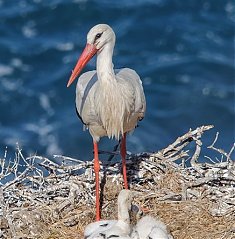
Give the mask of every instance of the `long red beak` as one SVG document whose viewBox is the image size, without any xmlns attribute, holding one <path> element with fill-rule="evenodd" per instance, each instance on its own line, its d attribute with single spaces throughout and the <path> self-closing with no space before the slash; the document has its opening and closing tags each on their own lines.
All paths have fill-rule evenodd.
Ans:
<svg viewBox="0 0 235 239">
<path fill-rule="evenodd" d="M 96 49 L 95 45 L 91 44 L 87 44 L 80 57 L 78 60 L 76 65 L 73 71 L 67 84 L 67 87 L 69 87 L 76 78 L 92 57 L 96 54 L 98 50 Z"/>
</svg>

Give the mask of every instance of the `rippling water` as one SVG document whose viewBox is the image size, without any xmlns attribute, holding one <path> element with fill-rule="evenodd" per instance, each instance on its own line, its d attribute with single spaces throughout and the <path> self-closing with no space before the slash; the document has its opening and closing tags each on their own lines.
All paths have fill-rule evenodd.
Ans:
<svg viewBox="0 0 235 239">
<path fill-rule="evenodd" d="M 205 124 L 215 124 L 215 129 L 204 137 L 206 142 L 211 142 L 216 131 L 220 131 L 219 146 L 228 150 L 234 141 L 235 128 L 234 95 L 234 39 L 235 5 L 232 0 L 213 1 L 197 0 L 180 1 L 174 0 L 164 0 L 110 1 L 100 0 L 88 1 L 76 0 L 72 1 L 54 0 L 49 1 L 37 0 L 18 0 L 0 1 L 0 154 L 3 155 L 6 145 L 13 153 L 17 141 L 27 154 L 38 154 L 48 156 L 54 154 L 62 154 L 83 159 L 91 158 L 92 152 L 92 141 L 88 132 L 83 132 L 81 123 L 77 118 L 74 105 L 75 93 L 75 84 L 67 90 L 66 84 L 72 69 L 85 44 L 87 31 L 94 25 L 98 23 L 107 23 L 111 25 L 116 33 L 117 38 L 114 59 L 114 63 L 117 68 L 125 66 L 135 69 L 142 78 L 145 90 L 147 102 L 147 113 L 139 128 L 128 139 L 128 148 L 130 152 L 155 151 L 166 146 L 177 137 L 192 128 Z M 105 139 L 101 139 L 100 148 L 110 150 L 115 142 Z M 95 69 L 95 59 L 88 66 L 86 70 Z"/>
</svg>

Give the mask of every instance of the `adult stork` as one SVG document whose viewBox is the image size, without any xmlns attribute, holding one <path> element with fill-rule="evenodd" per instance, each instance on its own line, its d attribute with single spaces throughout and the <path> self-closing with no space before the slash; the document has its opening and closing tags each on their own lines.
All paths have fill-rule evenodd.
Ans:
<svg viewBox="0 0 235 239">
<path fill-rule="evenodd" d="M 68 82 L 67 87 L 69 87 L 92 57 L 97 54 L 96 70 L 86 72 L 79 77 L 76 89 L 76 108 L 79 117 L 88 129 L 93 139 L 94 149 L 94 167 L 96 186 L 96 221 L 100 220 L 99 185 L 99 175 L 100 165 L 98 155 L 98 143 L 101 137 L 106 136 L 112 138 L 121 139 L 121 152 L 124 183 L 125 188 L 128 189 L 128 184 L 126 172 L 126 133 L 132 131 L 136 126 L 139 120 L 143 119 L 146 106 L 145 97 L 141 81 L 138 75 L 134 70 L 127 68 L 118 69 L 114 70 L 112 60 L 113 51 L 116 37 L 114 32 L 111 27 L 105 24 L 99 24 L 90 29 L 87 35 L 87 42 L 86 46 L 77 62 Z"/>
</svg>

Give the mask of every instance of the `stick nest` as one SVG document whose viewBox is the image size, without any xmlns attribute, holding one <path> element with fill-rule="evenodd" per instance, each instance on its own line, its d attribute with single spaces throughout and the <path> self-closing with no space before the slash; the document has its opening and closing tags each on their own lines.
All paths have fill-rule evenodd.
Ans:
<svg viewBox="0 0 235 239">
<path fill-rule="evenodd" d="M 166 148 L 154 153 L 143 153 L 136 155 L 129 155 L 127 162 L 129 184 L 131 190 L 139 191 L 140 195 L 136 200 L 137 204 L 147 209 L 149 214 L 155 216 L 165 222 L 175 239 L 230 239 L 235 238 L 235 163 L 232 159 L 235 144 L 228 153 L 214 146 L 218 138 L 218 132 L 214 141 L 210 146 L 204 147 L 201 140 L 203 133 L 214 126 L 209 125 L 199 127 L 186 133 Z M 18 146 L 13 160 L 8 159 L 7 150 L 0 160 L 0 238 L 19 238 L 68 239 L 83 238 L 84 226 L 95 220 L 95 208 L 93 162 L 89 161 L 86 162 L 68 157 L 56 155 L 51 159 L 35 155 L 25 158 L 21 150 Z M 101 185 L 102 219 L 115 219 L 117 214 L 117 196 L 122 187 L 121 163 L 106 162 L 101 164 Z M 203 147 L 205 148 L 207 153 L 211 152 L 213 156 L 201 156 Z"/>
</svg>

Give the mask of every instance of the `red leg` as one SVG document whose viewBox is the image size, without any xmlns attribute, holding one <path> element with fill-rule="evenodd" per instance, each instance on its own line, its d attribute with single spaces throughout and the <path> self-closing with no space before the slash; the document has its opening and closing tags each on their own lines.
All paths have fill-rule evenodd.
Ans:
<svg viewBox="0 0 235 239">
<path fill-rule="evenodd" d="M 100 219 L 100 206 L 99 189 L 99 177 L 100 165 L 98 155 L 98 145 L 95 141 L 94 143 L 94 165 L 95 179 L 96 183 L 95 181 L 96 187 L 96 221 L 99 221 Z"/>
<path fill-rule="evenodd" d="M 124 134 L 121 141 L 121 151 L 122 163 L 123 175 L 124 181 L 124 185 L 125 189 L 128 189 L 127 175 L 126 168 L 126 133 L 124 133 Z"/>
</svg>

